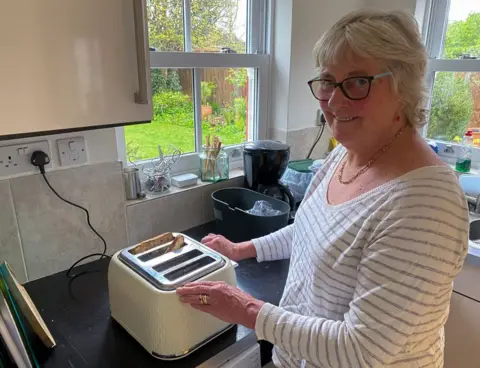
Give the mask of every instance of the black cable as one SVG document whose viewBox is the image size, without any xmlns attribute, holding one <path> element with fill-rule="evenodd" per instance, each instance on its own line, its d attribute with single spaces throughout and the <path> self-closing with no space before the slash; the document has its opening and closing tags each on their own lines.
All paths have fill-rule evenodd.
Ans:
<svg viewBox="0 0 480 368">
<path fill-rule="evenodd" d="M 321 138 L 323 134 L 326 123 L 322 121 L 322 125 L 312 146 L 309 151 L 307 156 L 306 159 L 310 159 L 311 154 L 312 154 L 315 147 Z M 323 113 L 322 116 L 323 118 Z"/>
<path fill-rule="evenodd" d="M 103 243 L 104 247 L 102 253 L 93 253 L 81 258 L 72 265 L 67 271 L 66 276 L 70 278 L 74 278 L 79 276 L 88 272 L 89 271 L 84 271 L 74 275 L 69 274 L 78 264 L 86 259 L 97 256 L 101 257 L 98 259 L 108 258 L 112 258 L 106 254 L 107 250 L 107 244 L 105 240 L 95 229 L 92 225 L 90 221 L 90 215 L 89 211 L 85 208 L 81 206 L 71 202 L 65 199 L 52 187 L 45 174 L 45 170 L 43 164 L 40 168 L 41 173 L 46 183 L 53 193 L 60 199 L 66 203 L 71 205 L 84 211 L 86 215 L 87 224 L 94 233 L 100 238 Z"/>
</svg>

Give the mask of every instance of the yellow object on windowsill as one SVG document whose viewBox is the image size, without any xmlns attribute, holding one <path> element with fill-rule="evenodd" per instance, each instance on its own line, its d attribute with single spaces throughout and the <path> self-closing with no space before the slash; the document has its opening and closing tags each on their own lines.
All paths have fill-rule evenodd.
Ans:
<svg viewBox="0 0 480 368">
<path fill-rule="evenodd" d="M 329 143 L 328 152 L 334 151 L 332 150 L 338 145 L 338 141 L 334 138 L 332 138 L 334 137 L 330 138 Z"/>
</svg>

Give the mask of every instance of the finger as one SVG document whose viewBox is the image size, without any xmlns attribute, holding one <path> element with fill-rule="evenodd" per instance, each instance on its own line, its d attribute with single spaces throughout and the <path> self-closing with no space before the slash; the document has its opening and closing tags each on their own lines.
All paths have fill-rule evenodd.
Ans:
<svg viewBox="0 0 480 368">
<path fill-rule="evenodd" d="M 216 238 L 218 236 L 215 234 L 210 234 L 206 236 L 207 237 L 202 238 L 201 242 L 204 243 L 202 242 L 207 242 L 212 240 Z"/>
<path fill-rule="evenodd" d="M 209 286 L 211 287 L 219 285 L 225 283 L 221 281 L 210 281 L 204 280 L 206 281 L 194 281 L 186 284 L 185 287 L 204 286 Z"/>
<path fill-rule="evenodd" d="M 182 296 L 179 298 L 182 303 L 184 303 L 192 305 L 202 305 L 202 302 L 199 296 L 197 295 L 185 295 L 187 296 Z M 208 298 L 207 296 L 207 300 L 208 302 Z"/>
<path fill-rule="evenodd" d="M 204 245 L 205 245 L 210 248 L 215 250 L 220 248 L 221 246 L 222 242 L 218 239 L 214 239 L 204 243 Z"/>
<path fill-rule="evenodd" d="M 186 286 L 179 288 L 176 290 L 177 294 L 182 296 L 189 295 L 198 295 L 202 294 L 209 295 L 212 288 L 210 285 L 196 285 L 190 286 L 186 285 Z"/>
</svg>

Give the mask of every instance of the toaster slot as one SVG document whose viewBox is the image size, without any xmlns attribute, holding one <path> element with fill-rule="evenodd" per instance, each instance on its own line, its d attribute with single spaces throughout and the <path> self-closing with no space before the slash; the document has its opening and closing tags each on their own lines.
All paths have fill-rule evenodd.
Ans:
<svg viewBox="0 0 480 368">
<path fill-rule="evenodd" d="M 166 246 L 165 246 L 160 247 L 160 248 L 148 253 L 138 256 L 138 259 L 143 262 L 147 262 L 160 256 L 164 254 L 166 250 Z"/>
<path fill-rule="evenodd" d="M 180 278 L 198 270 L 206 266 L 215 262 L 215 259 L 209 256 L 205 256 L 189 264 L 184 267 L 179 268 L 164 275 L 167 280 L 172 281 L 176 280 Z"/>
<path fill-rule="evenodd" d="M 186 262 L 197 257 L 198 257 L 203 254 L 203 253 L 196 249 L 187 252 L 181 255 L 168 260 L 168 261 L 159 264 L 153 267 L 154 270 L 158 272 L 162 272 L 176 266 Z M 152 258 L 146 260 L 150 260 L 156 257 L 152 257 Z"/>
</svg>

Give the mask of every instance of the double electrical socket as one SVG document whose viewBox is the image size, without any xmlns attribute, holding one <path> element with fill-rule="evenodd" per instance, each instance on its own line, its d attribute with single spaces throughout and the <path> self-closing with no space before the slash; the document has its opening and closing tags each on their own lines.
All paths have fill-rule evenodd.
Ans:
<svg viewBox="0 0 480 368">
<path fill-rule="evenodd" d="M 30 160 L 33 152 L 39 150 L 45 152 L 50 156 L 49 142 L 45 140 L 45 141 L 32 142 L 9 146 L 0 147 L 0 177 L 7 176 L 14 176 L 20 174 L 39 173 L 39 169 L 31 164 Z M 51 163 L 46 165 L 46 169 L 51 168 Z"/>
<path fill-rule="evenodd" d="M 16 176 L 20 174 L 28 174 L 39 173 L 39 169 L 31 164 L 31 157 L 33 152 L 39 150 L 45 152 L 52 160 L 52 156 L 50 151 L 49 142 L 45 139 L 44 141 L 32 142 L 0 147 L 0 177 L 9 177 Z M 61 166 L 70 166 L 83 164 L 87 163 L 87 154 L 85 145 L 85 141 L 83 137 L 76 137 L 57 140 L 58 153 Z M 53 168 L 51 163 L 45 166 L 46 169 Z"/>
</svg>

